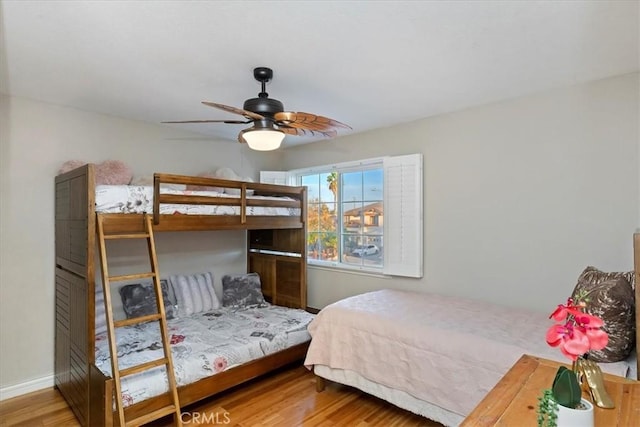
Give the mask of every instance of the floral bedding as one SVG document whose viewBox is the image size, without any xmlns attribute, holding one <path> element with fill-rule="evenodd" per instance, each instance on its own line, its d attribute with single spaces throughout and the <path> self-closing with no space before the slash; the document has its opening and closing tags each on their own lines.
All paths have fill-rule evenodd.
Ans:
<svg viewBox="0 0 640 427">
<path fill-rule="evenodd" d="M 153 213 L 153 187 L 147 186 L 105 185 L 98 185 L 96 189 L 95 200 L 97 212 L 110 213 Z M 209 205 L 160 204 L 160 214 L 218 215 L 240 215 L 240 206 Z M 246 214 L 252 216 L 300 216 L 300 208 L 279 207 L 246 206 Z M 240 196 L 213 191 L 203 191 L 181 190 L 167 188 L 161 190 L 162 194 L 191 195 L 230 198 L 236 198 Z M 274 200 L 294 200 L 286 197 L 252 196 L 247 196 L 248 199 Z"/>
<path fill-rule="evenodd" d="M 267 304 L 265 307 L 232 309 L 223 308 L 174 319 L 168 321 L 175 376 L 178 386 L 185 385 L 264 356 L 310 340 L 306 327 L 315 316 L 305 311 Z M 116 334 L 120 369 L 136 365 L 163 357 L 158 321 L 118 329 Z M 127 406 L 166 392 L 169 388 L 163 366 L 122 379 L 123 403 Z M 107 334 L 96 335 L 96 366 L 106 375 L 111 376 L 111 369 Z"/>
</svg>

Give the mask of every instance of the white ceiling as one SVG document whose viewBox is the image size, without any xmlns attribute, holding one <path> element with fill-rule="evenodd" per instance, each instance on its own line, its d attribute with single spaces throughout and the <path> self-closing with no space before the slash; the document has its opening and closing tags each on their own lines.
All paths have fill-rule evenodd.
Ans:
<svg viewBox="0 0 640 427">
<path fill-rule="evenodd" d="M 260 89 L 251 72 L 256 65 L 274 68 L 274 80 L 266 87 L 271 96 L 283 102 L 286 110 L 307 112 L 327 116 L 351 125 L 356 133 L 548 89 L 636 71 L 639 67 L 639 5 L 637 1 L 175 1 L 4 1 L 0 2 L 0 92 L 95 112 L 155 123 L 165 120 L 242 118 L 199 104 L 205 100 L 241 107 L 245 99 L 255 97 Z M 235 140 L 241 124 L 178 125 L 217 138 Z M 307 142 L 311 139 L 288 136 L 285 144 Z"/>
</svg>

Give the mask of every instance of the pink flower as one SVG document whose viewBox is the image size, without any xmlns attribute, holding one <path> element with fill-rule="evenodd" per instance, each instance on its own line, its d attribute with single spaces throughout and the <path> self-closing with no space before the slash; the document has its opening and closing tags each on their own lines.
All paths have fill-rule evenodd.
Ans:
<svg viewBox="0 0 640 427">
<path fill-rule="evenodd" d="M 556 309 L 549 317 L 557 321 L 564 321 L 568 316 L 573 315 L 579 315 L 583 313 L 575 306 L 573 304 L 571 299 L 567 300 L 567 305 L 561 305 L 563 304 L 558 305 Z"/>
<path fill-rule="evenodd" d="M 575 329 L 572 324 L 568 323 L 563 325 L 554 325 L 547 331 L 546 338 L 547 343 L 553 347 L 559 347 L 561 351 L 565 356 L 574 361 L 580 356 L 589 351 L 589 340 L 586 335 L 582 333 L 579 329 Z"/>
<path fill-rule="evenodd" d="M 127 407 L 133 404 L 134 402 L 134 400 L 132 396 L 127 393 L 122 393 L 122 399 L 123 407 Z"/>
<path fill-rule="evenodd" d="M 184 341 L 185 337 L 184 335 L 180 335 L 172 334 L 170 340 L 170 344 L 173 345 L 180 343 Z"/>
<path fill-rule="evenodd" d="M 214 361 L 214 368 L 216 372 L 217 373 L 223 371 L 227 368 L 227 360 L 223 357 L 217 357 Z"/>
<path fill-rule="evenodd" d="M 598 317 L 582 313 L 579 315 L 574 317 L 577 326 L 581 331 L 585 333 L 589 341 L 591 350 L 600 350 L 606 347 L 608 343 L 608 336 L 606 332 L 601 329 L 605 323 Z"/>
<path fill-rule="evenodd" d="M 570 297 L 565 305 L 560 304 L 549 317 L 558 322 L 564 322 L 564 324 L 555 324 L 550 327 L 546 334 L 546 340 L 549 345 L 553 347 L 559 347 L 560 351 L 567 357 L 573 361 L 591 350 L 599 350 L 605 347 L 608 342 L 608 336 L 606 332 L 601 329 L 604 323 L 600 318 L 583 312 L 586 306 L 583 302 L 578 302 L 576 305 Z"/>
</svg>

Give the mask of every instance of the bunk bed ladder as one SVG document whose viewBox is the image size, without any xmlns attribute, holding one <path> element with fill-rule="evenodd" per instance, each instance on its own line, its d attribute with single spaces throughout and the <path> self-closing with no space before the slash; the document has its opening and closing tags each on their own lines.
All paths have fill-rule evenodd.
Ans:
<svg viewBox="0 0 640 427">
<path fill-rule="evenodd" d="M 171 414 L 174 414 L 174 425 L 182 426 L 180 407 L 172 359 L 165 311 L 158 269 L 158 264 L 153 233 L 152 218 L 149 214 L 144 214 L 144 232 L 114 234 L 105 234 L 104 222 L 109 215 L 97 213 L 97 228 L 107 322 L 108 337 L 111 359 L 112 377 L 114 381 L 115 400 L 120 426 L 138 426 Z M 122 397 L 121 378 L 133 374 L 153 369 L 161 366 L 165 366 L 171 401 L 168 405 L 144 414 L 134 419 L 126 421 Z M 164 357 L 159 359 L 123 369 L 119 369 L 118 364 L 116 336 L 116 328 L 143 323 L 150 321 L 159 321 L 160 330 L 164 353 Z M 126 281 L 144 278 L 152 278 L 154 287 L 158 312 L 154 314 L 123 320 L 114 320 L 113 316 L 110 290 L 112 281 Z M 105 241 L 111 239 L 146 239 L 152 272 L 148 273 L 135 274 L 116 276 L 109 276 Z"/>
</svg>

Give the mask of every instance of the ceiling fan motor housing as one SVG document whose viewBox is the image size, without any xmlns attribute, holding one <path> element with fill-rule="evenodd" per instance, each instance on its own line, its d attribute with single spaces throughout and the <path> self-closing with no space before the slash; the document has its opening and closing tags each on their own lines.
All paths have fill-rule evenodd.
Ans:
<svg viewBox="0 0 640 427">
<path fill-rule="evenodd" d="M 270 81 L 273 77 L 273 71 L 267 67 L 256 67 L 254 70 L 254 78 L 261 83 L 261 91 L 258 96 L 258 98 L 252 98 L 245 101 L 244 104 L 243 109 L 249 111 L 265 116 L 270 117 L 279 112 L 284 112 L 283 103 L 275 99 L 268 98 L 268 93 L 266 93 L 266 83 Z"/>
<path fill-rule="evenodd" d="M 276 113 L 284 111 L 283 103 L 278 100 L 270 98 L 265 98 L 262 97 L 258 98 L 253 98 L 249 99 L 244 102 L 243 109 L 259 114 L 268 116 L 272 116 Z"/>
</svg>

